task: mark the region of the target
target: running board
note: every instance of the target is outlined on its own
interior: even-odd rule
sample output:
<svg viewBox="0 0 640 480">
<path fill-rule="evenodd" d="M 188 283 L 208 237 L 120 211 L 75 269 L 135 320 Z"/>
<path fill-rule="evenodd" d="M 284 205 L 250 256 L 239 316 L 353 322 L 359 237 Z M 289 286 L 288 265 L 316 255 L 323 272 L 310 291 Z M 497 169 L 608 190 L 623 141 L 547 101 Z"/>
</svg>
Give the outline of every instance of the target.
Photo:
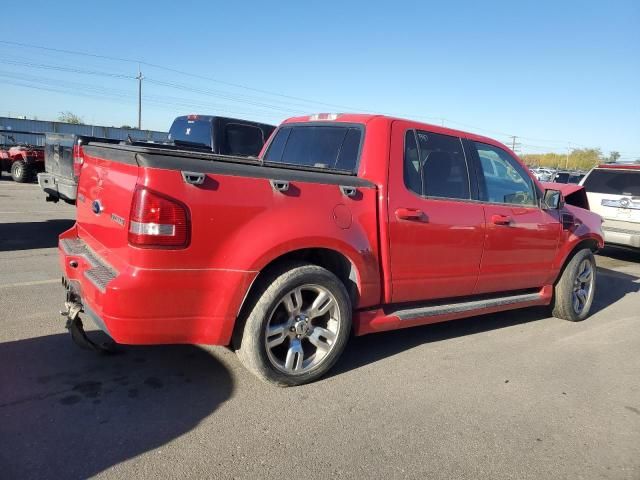
<svg viewBox="0 0 640 480">
<path fill-rule="evenodd" d="M 397 316 L 400 320 L 405 321 L 451 314 L 456 314 L 490 308 L 499 307 L 527 302 L 535 302 L 543 299 L 542 295 L 538 292 L 509 296 L 447 304 L 406 309 L 390 312 L 386 312 L 388 316 Z"/>
</svg>

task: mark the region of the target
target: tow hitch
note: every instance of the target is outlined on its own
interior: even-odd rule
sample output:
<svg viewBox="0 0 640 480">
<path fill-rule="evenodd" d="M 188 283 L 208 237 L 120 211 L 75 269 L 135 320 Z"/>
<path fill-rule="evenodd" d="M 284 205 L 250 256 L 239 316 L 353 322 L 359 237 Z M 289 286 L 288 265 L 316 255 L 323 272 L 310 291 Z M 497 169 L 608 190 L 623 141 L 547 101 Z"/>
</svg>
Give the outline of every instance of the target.
<svg viewBox="0 0 640 480">
<path fill-rule="evenodd" d="M 91 350 L 105 354 L 110 354 L 116 351 L 116 344 L 112 341 L 97 343 L 90 339 L 84 330 L 79 314 L 82 310 L 82 304 L 74 300 L 70 299 L 64 303 L 66 309 L 60 312 L 62 316 L 66 317 L 66 322 L 65 327 L 70 331 L 73 341 L 80 347 L 87 350 Z"/>
</svg>

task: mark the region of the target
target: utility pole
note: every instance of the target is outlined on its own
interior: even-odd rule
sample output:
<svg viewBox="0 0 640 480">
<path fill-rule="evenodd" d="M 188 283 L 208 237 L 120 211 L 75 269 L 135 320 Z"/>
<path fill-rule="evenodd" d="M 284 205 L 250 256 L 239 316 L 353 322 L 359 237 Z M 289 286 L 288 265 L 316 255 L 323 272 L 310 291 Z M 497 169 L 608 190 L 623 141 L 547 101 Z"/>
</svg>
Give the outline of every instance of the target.
<svg viewBox="0 0 640 480">
<path fill-rule="evenodd" d="M 567 146 L 567 152 L 566 159 L 565 170 L 568 170 L 569 159 L 570 153 L 570 143 L 568 143 Z"/>
<path fill-rule="evenodd" d="M 518 137 L 514 135 L 510 136 L 507 137 L 511 140 L 508 143 L 512 144 L 511 145 L 511 149 L 512 151 L 517 153 L 517 149 L 518 151 L 520 147 L 521 146 L 519 142 L 517 142 L 517 139 Z"/>
<path fill-rule="evenodd" d="M 136 78 L 138 81 L 138 129 L 141 129 L 141 125 L 142 105 L 142 81 L 144 78 L 139 65 L 138 74 Z"/>
</svg>

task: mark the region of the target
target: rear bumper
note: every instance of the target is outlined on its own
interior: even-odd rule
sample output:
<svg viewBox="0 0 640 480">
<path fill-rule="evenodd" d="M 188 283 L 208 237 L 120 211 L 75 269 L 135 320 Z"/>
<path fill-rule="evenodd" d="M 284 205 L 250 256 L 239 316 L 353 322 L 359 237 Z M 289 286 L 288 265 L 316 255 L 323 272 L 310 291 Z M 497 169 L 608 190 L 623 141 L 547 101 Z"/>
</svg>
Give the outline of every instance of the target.
<svg viewBox="0 0 640 480">
<path fill-rule="evenodd" d="M 75 203 L 77 192 L 77 184 L 72 180 L 48 173 L 38 173 L 38 182 L 42 190 L 49 196 L 56 200 L 61 199 L 69 203 Z"/>
<path fill-rule="evenodd" d="M 619 228 L 615 228 L 603 226 L 604 237 L 606 244 L 612 244 L 635 248 L 640 248 L 640 231 L 628 230 Z"/>
<path fill-rule="evenodd" d="M 95 324 L 117 342 L 123 344 L 170 344 L 179 343 L 225 345 L 229 344 L 237 315 L 245 293 L 256 276 L 256 272 L 233 271 L 204 269 L 200 270 L 171 270 L 147 269 L 130 266 L 115 268 L 107 263 L 102 257 L 76 236 L 75 227 L 61 236 L 59 247 L 60 260 L 66 283 L 80 299 L 84 314 L 93 320 Z"/>
</svg>

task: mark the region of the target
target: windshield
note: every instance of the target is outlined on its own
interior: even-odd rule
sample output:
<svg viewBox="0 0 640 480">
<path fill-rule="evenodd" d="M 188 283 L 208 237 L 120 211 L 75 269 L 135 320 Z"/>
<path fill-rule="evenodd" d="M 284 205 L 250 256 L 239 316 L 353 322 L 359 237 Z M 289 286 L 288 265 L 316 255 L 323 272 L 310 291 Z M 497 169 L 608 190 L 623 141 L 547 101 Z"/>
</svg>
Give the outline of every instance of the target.
<svg viewBox="0 0 640 480">
<path fill-rule="evenodd" d="M 212 149 L 212 123 L 208 120 L 190 120 L 186 117 L 180 117 L 175 119 L 170 129 L 169 138 L 175 145 L 196 146 Z"/>
<path fill-rule="evenodd" d="M 587 177 L 583 185 L 587 192 L 610 194 L 636 196 L 640 196 L 640 170 L 632 170 L 594 169 Z"/>
<path fill-rule="evenodd" d="M 263 161 L 295 165 L 355 172 L 359 154 L 362 132 L 361 128 L 350 126 L 284 126 L 279 129 L 269 147 Z"/>
</svg>

